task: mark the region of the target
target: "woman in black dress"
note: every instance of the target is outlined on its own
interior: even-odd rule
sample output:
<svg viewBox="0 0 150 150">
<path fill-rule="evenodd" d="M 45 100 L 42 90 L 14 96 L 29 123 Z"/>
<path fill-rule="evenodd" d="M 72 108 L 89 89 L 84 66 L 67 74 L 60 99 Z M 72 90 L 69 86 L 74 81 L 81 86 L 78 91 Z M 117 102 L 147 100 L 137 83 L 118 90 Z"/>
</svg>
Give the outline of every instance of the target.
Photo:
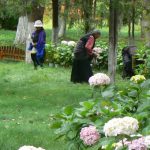
<svg viewBox="0 0 150 150">
<path fill-rule="evenodd" d="M 101 34 L 99 30 L 95 30 L 87 34 L 80 38 L 80 39 L 77 44 L 77 45 L 74 50 L 74 55 L 72 67 L 71 77 L 71 81 L 75 83 L 89 82 L 88 81 L 88 80 L 93 74 L 91 66 L 91 61 L 95 55 L 95 54 L 93 50 L 95 43 L 96 39 L 100 37 Z"/>
</svg>

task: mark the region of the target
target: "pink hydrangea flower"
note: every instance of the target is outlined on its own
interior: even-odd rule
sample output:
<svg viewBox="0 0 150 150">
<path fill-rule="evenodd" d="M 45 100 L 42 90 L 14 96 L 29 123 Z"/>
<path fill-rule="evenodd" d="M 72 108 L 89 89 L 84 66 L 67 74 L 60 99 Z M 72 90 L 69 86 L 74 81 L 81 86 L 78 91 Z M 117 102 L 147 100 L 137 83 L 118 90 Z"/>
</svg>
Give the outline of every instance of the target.
<svg viewBox="0 0 150 150">
<path fill-rule="evenodd" d="M 126 145 L 128 148 L 128 150 L 148 150 L 149 146 L 149 144 L 147 144 L 147 138 L 148 136 L 145 137 L 143 136 L 139 138 L 131 141 L 127 141 L 127 139 L 124 139 L 123 141 L 125 146 Z M 115 150 L 119 150 L 122 146 L 123 147 L 122 141 L 121 141 L 115 144 Z"/>
<path fill-rule="evenodd" d="M 106 85 L 110 84 L 110 79 L 106 74 L 102 73 L 98 73 L 89 78 L 89 82 L 90 86 L 97 86 L 102 85 Z"/>
<path fill-rule="evenodd" d="M 80 138 L 84 143 L 86 145 L 90 146 L 94 144 L 100 139 L 100 135 L 98 131 L 95 126 L 90 125 L 89 127 L 85 127 L 81 129 L 80 134 Z"/>
<path fill-rule="evenodd" d="M 128 145 L 128 149 L 131 150 L 147 150 L 147 148 L 145 144 L 145 141 L 143 137 L 141 137 L 141 138 L 133 140 L 132 142 L 125 142 L 125 145 Z"/>
</svg>

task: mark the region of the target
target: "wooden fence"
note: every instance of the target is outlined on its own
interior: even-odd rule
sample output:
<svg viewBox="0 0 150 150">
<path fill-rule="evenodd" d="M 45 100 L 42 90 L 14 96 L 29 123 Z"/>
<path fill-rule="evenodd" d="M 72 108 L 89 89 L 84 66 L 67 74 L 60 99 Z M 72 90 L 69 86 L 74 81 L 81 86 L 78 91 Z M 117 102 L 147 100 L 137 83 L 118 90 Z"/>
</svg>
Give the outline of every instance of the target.
<svg viewBox="0 0 150 150">
<path fill-rule="evenodd" d="M 24 61 L 25 59 L 25 50 L 23 50 L 19 48 L 11 46 L 0 46 L 0 61 L 2 59 L 6 59 L 18 61 Z"/>
</svg>

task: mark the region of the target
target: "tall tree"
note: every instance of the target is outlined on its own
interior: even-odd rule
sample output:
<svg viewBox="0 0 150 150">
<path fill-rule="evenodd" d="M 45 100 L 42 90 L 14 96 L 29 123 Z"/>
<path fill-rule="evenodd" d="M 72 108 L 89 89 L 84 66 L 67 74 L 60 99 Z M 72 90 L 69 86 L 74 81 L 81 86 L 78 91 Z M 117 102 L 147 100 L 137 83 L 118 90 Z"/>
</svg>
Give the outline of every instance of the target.
<svg viewBox="0 0 150 150">
<path fill-rule="evenodd" d="M 93 0 L 93 16 L 94 20 L 96 16 L 96 8 L 97 0 Z"/>
<path fill-rule="evenodd" d="M 58 9 L 59 7 L 58 0 L 52 0 L 52 12 L 53 10 L 52 17 L 52 44 L 53 42 L 56 46 L 58 39 L 58 28 L 59 30 L 58 21 L 58 16 L 59 12 Z"/>
<path fill-rule="evenodd" d="M 150 1 L 149 0 L 145 0 L 143 1 L 144 5 L 143 20 L 143 26 L 145 27 L 145 31 L 146 45 L 149 49 L 150 47 Z"/>
<path fill-rule="evenodd" d="M 110 0 L 110 4 L 109 11 L 110 9 L 109 25 L 109 46 L 108 61 L 108 72 L 110 76 L 111 82 L 113 83 L 115 82 L 116 66 L 117 61 L 116 56 L 117 48 L 118 32 L 118 4 L 117 0 Z"/>
<path fill-rule="evenodd" d="M 60 38 L 64 36 L 66 31 L 66 27 L 68 14 L 68 10 L 70 2 L 70 0 L 63 0 L 65 1 L 61 2 L 60 8 L 59 19 L 59 28 L 58 37 Z"/>
<path fill-rule="evenodd" d="M 142 10 L 143 9 L 142 4 L 142 0 L 135 0 L 127 1 L 129 0 L 124 0 L 122 1 L 123 7 L 122 6 L 123 10 L 122 8 L 123 12 L 123 23 L 124 25 L 128 25 L 128 44 L 131 45 L 135 45 L 135 24 L 138 23 L 141 18 Z"/>
<path fill-rule="evenodd" d="M 17 28 L 16 37 L 14 43 L 17 44 L 22 44 L 26 43 L 27 38 L 30 32 L 30 35 L 34 29 L 33 25 L 35 20 L 43 20 L 44 8 L 38 1 L 34 0 L 31 1 L 33 2 L 29 3 L 28 1 L 24 1 L 20 2 L 20 5 L 25 8 L 20 12 L 20 15 Z"/>
<path fill-rule="evenodd" d="M 136 6 L 136 2 L 137 1 L 133 0 L 131 2 L 131 16 L 129 16 L 129 28 L 128 32 L 129 38 L 129 45 L 134 45 L 135 44 L 134 39 L 135 41 L 135 34 L 134 36 L 135 32 L 135 6 L 136 8 L 135 4 Z"/>
<path fill-rule="evenodd" d="M 84 22 L 85 26 L 84 24 L 85 29 L 85 33 L 89 32 L 90 31 L 92 27 L 91 27 L 92 13 L 93 0 L 85 0 L 87 1 L 83 0 L 82 1 L 82 3 L 84 15 Z"/>
</svg>

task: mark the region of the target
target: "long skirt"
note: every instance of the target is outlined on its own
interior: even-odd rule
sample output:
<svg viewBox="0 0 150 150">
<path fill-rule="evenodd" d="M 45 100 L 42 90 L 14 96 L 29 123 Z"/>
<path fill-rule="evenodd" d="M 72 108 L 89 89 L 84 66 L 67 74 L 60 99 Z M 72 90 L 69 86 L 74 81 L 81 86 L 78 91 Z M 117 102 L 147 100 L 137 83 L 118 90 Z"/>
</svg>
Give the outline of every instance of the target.
<svg viewBox="0 0 150 150">
<path fill-rule="evenodd" d="M 123 72 L 122 78 L 123 77 L 124 78 L 129 77 L 129 78 L 135 75 L 134 70 L 132 67 L 132 62 L 131 61 L 129 62 L 124 63 Z"/>
<path fill-rule="evenodd" d="M 93 75 L 92 69 L 90 63 L 92 62 L 88 59 L 79 60 L 75 59 L 74 59 L 73 61 L 72 68 L 71 77 L 71 81 L 75 83 L 79 83 L 88 82 L 89 78 Z"/>
</svg>

